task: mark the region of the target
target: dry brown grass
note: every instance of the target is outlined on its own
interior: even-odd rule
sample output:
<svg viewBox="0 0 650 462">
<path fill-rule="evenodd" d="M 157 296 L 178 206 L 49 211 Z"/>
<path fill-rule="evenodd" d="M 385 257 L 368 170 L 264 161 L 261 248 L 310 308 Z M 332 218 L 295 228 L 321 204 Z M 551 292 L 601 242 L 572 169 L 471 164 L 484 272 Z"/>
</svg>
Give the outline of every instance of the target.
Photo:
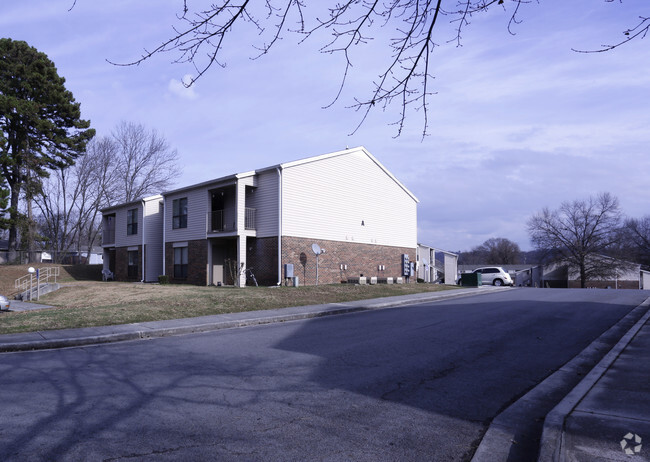
<svg viewBox="0 0 650 462">
<path fill-rule="evenodd" d="M 14 265 L 0 265 L 0 294 L 6 295 L 12 298 L 14 294 L 18 293 L 18 289 L 15 289 L 15 280 L 28 274 L 28 269 L 31 265 L 35 268 L 54 267 L 59 267 L 59 276 L 56 282 L 92 281 L 101 281 L 101 265 L 59 265 L 48 263 L 35 263 L 37 264 Z"/>
<path fill-rule="evenodd" d="M 40 302 L 57 308 L 35 311 L 1 313 L 0 318 L 0 334 L 6 333 L 119 324 L 191 317 L 216 314 L 358 300 L 449 289 L 450 287 L 428 284 L 380 285 L 357 286 L 345 284 L 312 286 L 295 288 L 287 287 L 251 287 L 242 289 L 229 287 L 203 287 L 180 285 L 137 284 L 117 282 L 95 282 L 87 281 L 68 283 L 60 290 L 41 297 Z"/>
</svg>

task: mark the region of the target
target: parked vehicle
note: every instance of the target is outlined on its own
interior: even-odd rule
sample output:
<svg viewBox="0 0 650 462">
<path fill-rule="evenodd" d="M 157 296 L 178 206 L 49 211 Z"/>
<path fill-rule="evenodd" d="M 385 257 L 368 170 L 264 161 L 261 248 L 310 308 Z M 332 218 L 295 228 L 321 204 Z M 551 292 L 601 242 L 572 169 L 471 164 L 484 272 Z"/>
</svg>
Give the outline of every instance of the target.
<svg viewBox="0 0 650 462">
<path fill-rule="evenodd" d="M 513 285 L 513 281 L 509 274 L 501 267 L 482 267 L 474 270 L 473 273 L 481 273 L 482 284 L 487 285 L 489 284 L 497 286 L 507 285 L 511 286 Z"/>
<path fill-rule="evenodd" d="M 6 296 L 2 295 L 0 295 L 0 310 L 9 310 L 10 308 L 10 301 Z"/>
</svg>

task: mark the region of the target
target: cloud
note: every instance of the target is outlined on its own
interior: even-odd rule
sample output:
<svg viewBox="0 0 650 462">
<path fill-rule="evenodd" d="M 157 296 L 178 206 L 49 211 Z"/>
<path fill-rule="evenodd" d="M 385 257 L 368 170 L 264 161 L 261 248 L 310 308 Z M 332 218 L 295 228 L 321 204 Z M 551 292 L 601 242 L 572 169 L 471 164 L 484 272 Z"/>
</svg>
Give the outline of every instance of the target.
<svg viewBox="0 0 650 462">
<path fill-rule="evenodd" d="M 195 90 L 195 85 L 187 87 L 192 81 L 193 77 L 190 73 L 183 76 L 181 81 L 175 79 L 171 79 L 169 83 L 168 88 L 172 93 L 183 98 L 190 100 L 194 100 L 198 98 L 198 96 Z"/>
</svg>

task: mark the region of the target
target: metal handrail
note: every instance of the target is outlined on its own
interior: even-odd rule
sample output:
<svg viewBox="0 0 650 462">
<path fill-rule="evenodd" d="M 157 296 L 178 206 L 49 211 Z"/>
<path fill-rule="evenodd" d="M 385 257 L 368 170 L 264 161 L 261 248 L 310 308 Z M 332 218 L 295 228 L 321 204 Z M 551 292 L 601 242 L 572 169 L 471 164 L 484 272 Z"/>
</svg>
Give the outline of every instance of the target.
<svg viewBox="0 0 650 462">
<path fill-rule="evenodd" d="M 15 289 L 19 289 L 20 292 L 24 292 L 30 289 L 30 301 L 34 290 L 34 282 L 36 282 L 36 288 L 43 284 L 47 284 L 50 282 L 50 278 L 54 278 L 54 283 L 56 283 L 56 279 L 60 274 L 60 267 L 45 267 L 37 269 L 37 273 L 30 273 L 22 277 L 15 280 Z"/>
</svg>

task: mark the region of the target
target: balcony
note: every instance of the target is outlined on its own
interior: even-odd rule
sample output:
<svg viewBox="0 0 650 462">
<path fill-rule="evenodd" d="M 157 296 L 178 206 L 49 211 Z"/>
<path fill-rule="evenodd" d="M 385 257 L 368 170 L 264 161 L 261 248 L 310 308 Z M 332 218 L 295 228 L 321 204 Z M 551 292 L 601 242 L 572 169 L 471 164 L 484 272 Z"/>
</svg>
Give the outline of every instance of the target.
<svg viewBox="0 0 650 462">
<path fill-rule="evenodd" d="M 115 245 L 115 215 L 108 215 L 103 218 L 102 225 L 102 246 Z"/>
<path fill-rule="evenodd" d="M 254 208 L 245 208 L 245 229 L 248 230 L 256 230 L 256 209 Z"/>
<path fill-rule="evenodd" d="M 104 230 L 102 236 L 102 245 L 106 246 L 107 245 L 114 245 L 115 243 L 115 229 L 107 229 L 109 230 Z"/>
<path fill-rule="evenodd" d="M 207 230 L 208 234 L 217 233 L 234 233 L 238 231 L 237 224 L 237 220 L 234 209 L 226 209 L 222 210 L 217 210 L 207 213 Z M 245 230 L 256 230 L 256 208 L 245 208 L 244 226 Z"/>
</svg>

